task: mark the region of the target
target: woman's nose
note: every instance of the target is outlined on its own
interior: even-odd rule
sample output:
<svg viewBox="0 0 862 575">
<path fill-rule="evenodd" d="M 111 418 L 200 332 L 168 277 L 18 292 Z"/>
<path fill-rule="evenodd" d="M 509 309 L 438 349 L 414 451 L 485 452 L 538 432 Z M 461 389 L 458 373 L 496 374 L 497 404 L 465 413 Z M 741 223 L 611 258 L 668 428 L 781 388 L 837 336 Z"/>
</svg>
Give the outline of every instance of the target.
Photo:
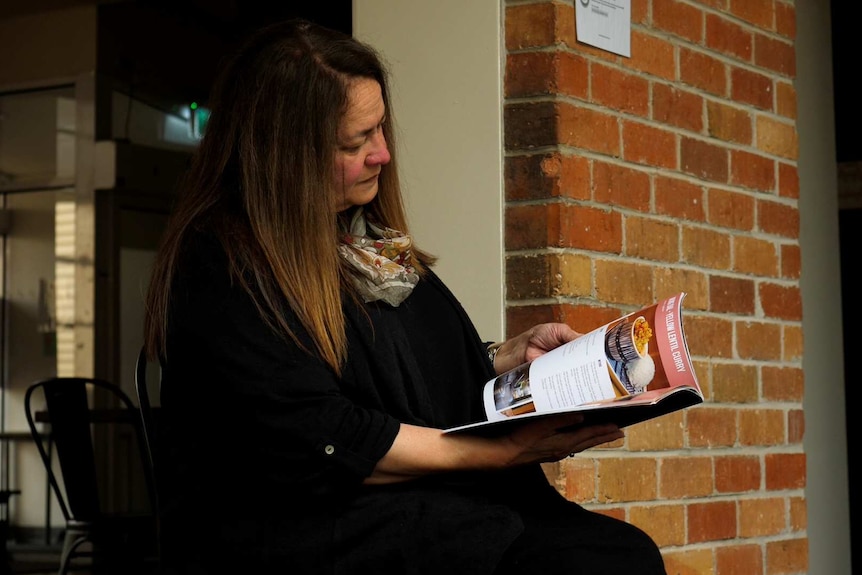
<svg viewBox="0 0 862 575">
<path fill-rule="evenodd" d="M 373 148 L 366 158 L 366 165 L 384 165 L 390 162 L 391 156 L 382 130 L 378 130 L 374 137 Z"/>
</svg>

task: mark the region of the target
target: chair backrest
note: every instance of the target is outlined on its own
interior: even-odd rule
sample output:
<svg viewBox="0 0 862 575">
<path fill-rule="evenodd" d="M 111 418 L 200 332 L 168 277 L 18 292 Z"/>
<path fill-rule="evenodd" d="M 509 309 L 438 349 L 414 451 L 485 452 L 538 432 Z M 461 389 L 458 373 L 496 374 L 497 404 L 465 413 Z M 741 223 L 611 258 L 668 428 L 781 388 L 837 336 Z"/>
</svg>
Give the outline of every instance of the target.
<svg viewBox="0 0 862 575">
<path fill-rule="evenodd" d="M 143 469 L 150 509 L 154 511 L 155 487 L 137 410 L 131 400 L 118 386 L 103 380 L 92 378 L 71 378 L 55 377 L 34 383 L 27 389 L 24 400 L 25 414 L 31 433 L 44 464 L 48 479 L 66 520 L 94 522 L 104 513 L 100 500 L 99 477 L 94 446 L 94 425 L 104 423 L 121 424 L 131 429 Z M 46 448 L 37 425 L 37 411 L 42 411 L 50 426 L 51 452 Z M 94 410 L 92 403 L 97 393 L 106 400 L 105 410 Z M 52 453 L 56 454 L 60 469 L 63 487 L 54 471 Z M 43 392 L 44 406 L 37 404 L 38 391 Z"/>
</svg>

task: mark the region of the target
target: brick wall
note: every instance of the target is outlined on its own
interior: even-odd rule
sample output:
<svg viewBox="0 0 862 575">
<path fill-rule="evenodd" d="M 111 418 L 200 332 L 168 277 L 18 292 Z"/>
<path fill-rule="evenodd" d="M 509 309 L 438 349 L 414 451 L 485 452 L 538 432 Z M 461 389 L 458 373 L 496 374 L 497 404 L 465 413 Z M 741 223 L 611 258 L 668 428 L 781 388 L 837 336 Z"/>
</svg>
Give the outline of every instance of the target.
<svg viewBox="0 0 862 575">
<path fill-rule="evenodd" d="M 670 574 L 782 574 L 807 572 L 803 393 L 795 74 L 795 8 L 792 0 L 632 0 L 631 59 L 576 42 L 574 1 L 509 0 L 505 1 L 505 160 L 506 330 L 510 336 L 539 321 L 566 321 L 582 332 L 677 291 L 687 291 L 685 329 L 699 380 L 707 396 L 706 404 L 628 428 L 626 439 L 545 468 L 550 480 L 570 499 L 641 526 L 660 543 Z"/>
</svg>

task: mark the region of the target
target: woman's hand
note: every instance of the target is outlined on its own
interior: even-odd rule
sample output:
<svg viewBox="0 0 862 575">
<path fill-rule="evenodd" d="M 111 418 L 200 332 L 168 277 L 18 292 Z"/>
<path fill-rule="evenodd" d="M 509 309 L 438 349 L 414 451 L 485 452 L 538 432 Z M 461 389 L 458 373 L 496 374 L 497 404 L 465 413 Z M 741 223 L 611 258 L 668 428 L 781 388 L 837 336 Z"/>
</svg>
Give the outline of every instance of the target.
<svg viewBox="0 0 862 575">
<path fill-rule="evenodd" d="M 559 460 L 596 446 L 623 438 L 624 432 L 615 424 L 608 424 L 581 426 L 584 417 L 577 413 L 538 418 L 518 426 L 508 435 L 500 438 L 508 450 L 509 456 L 504 459 L 504 466 L 512 466 L 538 462 L 550 462 Z"/>
<path fill-rule="evenodd" d="M 526 362 L 531 361 L 553 349 L 575 339 L 583 334 L 577 332 L 565 323 L 543 323 L 535 326 L 519 335 L 512 338 L 501 344 L 494 359 L 494 367 L 497 374 L 501 374 Z"/>
</svg>

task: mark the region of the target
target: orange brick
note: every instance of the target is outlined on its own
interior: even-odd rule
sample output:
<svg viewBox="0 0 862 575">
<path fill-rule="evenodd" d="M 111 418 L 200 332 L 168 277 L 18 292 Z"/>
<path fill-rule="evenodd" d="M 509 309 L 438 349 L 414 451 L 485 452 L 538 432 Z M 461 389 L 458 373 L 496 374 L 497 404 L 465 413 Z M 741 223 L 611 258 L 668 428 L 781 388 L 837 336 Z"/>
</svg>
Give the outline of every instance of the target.
<svg viewBox="0 0 862 575">
<path fill-rule="evenodd" d="M 674 54 L 675 50 L 674 44 L 662 38 L 637 30 L 632 30 L 630 39 L 631 57 L 626 60 L 627 67 L 668 80 L 674 80 L 676 67 Z"/>
<path fill-rule="evenodd" d="M 746 236 L 735 236 L 733 248 L 734 271 L 766 277 L 777 277 L 779 262 L 774 243 L 763 239 Z"/>
<path fill-rule="evenodd" d="M 804 497 L 790 497 L 790 526 L 793 531 L 799 532 L 805 530 L 807 526 L 807 504 Z"/>
<path fill-rule="evenodd" d="M 713 401 L 727 403 L 756 403 L 758 399 L 758 372 L 754 366 L 731 363 L 715 363 L 712 371 L 713 389 Z"/>
<path fill-rule="evenodd" d="M 761 480 L 761 469 L 759 457 L 753 456 L 722 456 L 715 458 L 715 483 L 716 491 L 720 493 L 740 493 L 760 490 Z"/>
<path fill-rule="evenodd" d="M 763 399 L 769 401 L 802 402 L 804 389 L 804 371 L 799 367 L 785 367 L 763 366 L 761 372 L 761 376 L 763 392 Z"/>
<path fill-rule="evenodd" d="M 681 179 L 660 176 L 656 176 L 654 184 L 655 190 L 655 205 L 657 213 L 677 218 L 695 221 L 705 221 L 704 196 L 703 188 Z"/>
<path fill-rule="evenodd" d="M 776 574 L 803 573 L 809 572 L 808 549 L 808 541 L 805 537 L 795 539 L 766 542 L 766 555 L 767 573 L 771 575 Z"/>
<path fill-rule="evenodd" d="M 709 13 L 706 17 L 705 46 L 748 63 L 752 60 L 753 47 L 753 37 L 751 32 L 738 24 L 720 15 Z"/>
<path fill-rule="evenodd" d="M 651 278 L 652 273 L 650 266 L 622 261 L 606 260 L 596 260 L 594 264 L 595 290 L 596 297 L 601 301 L 626 305 L 641 305 L 645 302 L 653 301 Z"/>
<path fill-rule="evenodd" d="M 708 268 L 723 270 L 728 269 L 730 265 L 730 240 L 727 235 L 717 231 L 704 228 L 683 227 L 682 234 L 682 259 L 686 262 Z"/>
<path fill-rule="evenodd" d="M 797 207 L 776 202 L 762 200 L 757 202 L 757 208 L 758 218 L 757 225 L 764 233 L 777 235 L 789 238 L 798 239 L 799 235 L 799 213 Z"/>
<path fill-rule="evenodd" d="M 711 458 L 707 457 L 666 457 L 661 459 L 661 467 L 660 494 L 663 499 L 678 499 L 690 497 L 702 497 L 713 493 L 713 475 Z"/>
<path fill-rule="evenodd" d="M 779 196 L 787 198 L 793 198 L 795 199 L 799 197 L 799 178 L 796 164 L 788 164 L 779 162 L 778 183 Z"/>
<path fill-rule="evenodd" d="M 698 44 L 702 43 L 704 35 L 703 24 L 703 12 L 695 7 L 673 0 L 653 0 L 652 21 L 655 28 L 665 31 Z"/>
<path fill-rule="evenodd" d="M 736 323 L 737 343 L 737 355 L 742 359 L 747 359 L 767 361 L 776 361 L 780 359 L 781 353 L 781 325 L 759 322 L 742 322 Z"/>
<path fill-rule="evenodd" d="M 804 411 L 800 409 L 788 411 L 787 417 L 788 439 L 788 444 L 790 445 L 801 444 L 804 438 L 805 424 Z"/>
<path fill-rule="evenodd" d="M 728 358 L 733 356 L 733 324 L 730 320 L 714 317 L 695 316 L 689 313 L 685 320 L 686 336 L 691 355 L 716 358 Z"/>
<path fill-rule="evenodd" d="M 786 529 L 785 499 L 777 497 L 770 498 L 744 499 L 739 500 L 739 511 L 740 536 L 752 538 L 779 534 Z"/>
<path fill-rule="evenodd" d="M 591 86 L 591 101 L 597 104 L 609 107 L 616 110 L 646 117 L 649 112 L 649 82 L 644 78 L 624 71 L 617 68 L 612 68 L 595 62 L 590 68 Z"/>
<path fill-rule="evenodd" d="M 506 208 L 505 244 L 509 250 L 549 247 L 576 247 L 597 251 L 620 253 L 622 240 L 620 214 L 587 207 L 573 206 L 563 206 L 559 204 L 546 204 L 544 205 L 512 205 Z"/>
<path fill-rule="evenodd" d="M 803 350 L 803 332 L 800 325 L 786 325 L 782 327 L 783 342 L 782 357 L 782 361 L 801 361 Z"/>
<path fill-rule="evenodd" d="M 730 3 L 730 13 L 739 18 L 757 27 L 767 30 L 774 30 L 774 0 L 735 0 Z"/>
<path fill-rule="evenodd" d="M 765 317 L 802 321 L 802 306 L 801 291 L 798 285 L 789 285 L 785 286 L 768 283 L 763 283 L 759 285 L 759 297 Z"/>
<path fill-rule="evenodd" d="M 682 291 L 686 292 L 685 306 L 686 310 L 707 308 L 708 290 L 708 278 L 704 272 L 674 267 L 661 266 L 654 270 L 655 295 L 658 300 Z"/>
<path fill-rule="evenodd" d="M 705 141 L 684 137 L 680 141 L 680 168 L 683 172 L 705 180 L 722 183 L 727 183 L 729 172 L 729 155 L 727 149 Z"/>
<path fill-rule="evenodd" d="M 766 488 L 772 491 L 803 488 L 806 484 L 806 457 L 804 453 L 770 453 L 765 456 Z"/>
<path fill-rule="evenodd" d="M 715 575 L 713 552 L 711 549 L 696 549 L 682 548 L 685 550 L 679 551 L 668 551 L 663 553 L 666 571 L 670 575 Z M 749 573 L 746 575 L 753 575 Z"/>
<path fill-rule="evenodd" d="M 626 445 L 629 451 L 655 451 L 680 449 L 684 447 L 683 413 L 680 411 L 633 425 L 626 429 Z"/>
<path fill-rule="evenodd" d="M 739 444 L 749 446 L 773 446 L 785 444 L 785 419 L 783 411 L 776 409 L 749 409 L 747 410 L 740 410 L 738 423 L 739 431 Z M 767 470 L 767 482 L 769 474 Z"/>
<path fill-rule="evenodd" d="M 685 544 L 685 532 L 684 528 L 685 518 L 685 509 L 683 505 L 675 504 L 667 505 L 633 506 L 629 514 L 629 522 L 639 527 L 652 537 L 656 544 L 661 547 L 674 545 L 679 546 Z"/>
<path fill-rule="evenodd" d="M 732 101 L 748 104 L 764 110 L 773 110 L 774 104 L 773 81 L 770 77 L 752 70 L 734 67 L 731 70 L 731 88 L 730 92 Z"/>
<path fill-rule="evenodd" d="M 575 206 L 568 206 L 562 211 L 563 221 L 561 230 L 565 233 L 560 240 L 561 247 L 570 247 L 616 254 L 620 253 L 622 246 L 622 226 L 621 215 L 615 211 L 607 211 L 591 207 Z"/>
<path fill-rule="evenodd" d="M 679 68 L 680 80 L 684 83 L 706 91 L 715 95 L 722 96 L 727 96 L 727 65 L 720 60 L 705 53 L 695 51 L 683 47 L 679 48 Z"/>
<path fill-rule="evenodd" d="M 790 78 L 794 78 L 796 74 L 795 50 L 792 42 L 774 38 L 763 34 L 755 34 L 754 41 L 754 62 L 756 66 L 774 71 Z"/>
<path fill-rule="evenodd" d="M 726 447 L 733 446 L 737 440 L 737 411 L 733 409 L 712 407 L 708 405 L 701 405 L 696 408 L 689 410 L 686 416 L 687 430 L 690 447 Z"/>
<path fill-rule="evenodd" d="M 564 7 L 551 2 L 506 7 L 505 20 L 505 41 L 507 50 L 516 50 L 533 47 L 551 46 L 562 42 L 570 46 L 575 46 L 573 14 L 566 22 L 566 12 L 572 12 L 571 7 L 565 11 Z M 572 25 L 570 29 L 568 24 Z"/>
<path fill-rule="evenodd" d="M 776 169 L 774 160 L 760 155 L 738 150 L 730 150 L 731 164 L 730 183 L 751 189 L 767 192 L 773 191 L 776 183 Z"/>
<path fill-rule="evenodd" d="M 680 88 L 676 86 L 653 82 L 652 85 L 653 119 L 658 122 L 699 134 L 703 128 L 704 100 L 700 95 Z"/>
<path fill-rule="evenodd" d="M 763 572 L 763 550 L 759 545 L 751 544 L 735 545 L 717 547 L 715 551 L 716 555 L 716 572 L 722 575 L 761 575 Z"/>
<path fill-rule="evenodd" d="M 628 216 L 625 221 L 625 255 L 639 258 L 669 262 L 679 262 L 679 230 L 677 224 L 668 221 L 632 216 Z"/>
<path fill-rule="evenodd" d="M 710 541 L 726 540 L 736 537 L 737 512 L 735 502 L 720 502 L 694 503 L 687 506 L 688 543 L 699 543 Z"/>
<path fill-rule="evenodd" d="M 623 121 L 622 126 L 623 148 L 623 156 L 625 160 L 654 167 L 677 169 L 676 135 L 669 131 L 644 124 L 628 121 Z"/>
<path fill-rule="evenodd" d="M 603 204 L 624 206 L 642 212 L 648 212 L 650 203 L 650 179 L 648 173 L 625 166 L 598 161 L 594 161 L 593 166 L 592 188 L 594 200 Z"/>
<path fill-rule="evenodd" d="M 583 200 L 590 199 L 590 173 L 589 160 L 580 156 L 565 155 L 556 152 L 548 154 L 506 157 L 504 162 L 505 170 L 506 201 L 546 199 L 557 197 L 566 197 Z"/>
<path fill-rule="evenodd" d="M 708 134 L 712 137 L 725 141 L 749 145 L 753 140 L 753 124 L 751 114 L 746 110 L 715 101 L 708 101 L 706 106 L 707 110 Z"/>
<path fill-rule="evenodd" d="M 708 192 L 708 210 L 707 221 L 713 225 L 747 231 L 753 230 L 755 218 L 754 208 L 755 200 L 749 195 L 735 191 L 711 188 Z"/>
<path fill-rule="evenodd" d="M 537 299 L 567 296 L 571 297 L 588 296 L 591 292 L 591 263 L 589 257 L 570 254 L 541 254 L 537 255 L 517 256 L 508 257 L 506 261 L 506 279 L 507 299 Z"/>
<path fill-rule="evenodd" d="M 753 280 L 749 279 L 714 275 L 710 277 L 710 310 L 719 313 L 729 313 L 751 315 L 755 312 L 755 286 Z"/>
<path fill-rule="evenodd" d="M 785 279 L 799 279 L 801 275 L 801 253 L 799 244 L 785 244 L 780 247 L 781 261 L 781 277 Z"/>
<path fill-rule="evenodd" d="M 514 337 L 539 323 L 554 322 L 566 323 L 581 333 L 586 333 L 617 318 L 622 315 L 619 309 L 614 308 L 583 305 L 554 304 L 552 305 L 532 305 L 510 306 L 506 308 L 506 329 L 507 337 Z"/>
<path fill-rule="evenodd" d="M 785 121 L 761 115 L 755 119 L 756 141 L 757 148 L 767 153 L 793 160 L 798 159 L 798 135 L 796 131 L 795 123 Z"/>
<path fill-rule="evenodd" d="M 793 119 L 797 119 L 797 94 L 794 85 L 788 82 L 776 81 L 776 112 L 781 115 Z"/>
<path fill-rule="evenodd" d="M 562 472 L 565 478 L 565 489 L 564 494 L 567 499 L 580 503 L 597 502 L 597 484 L 596 477 L 597 465 L 595 460 L 585 457 L 566 458 L 562 463 Z"/>
<path fill-rule="evenodd" d="M 617 118 L 611 115 L 578 106 L 566 104 L 560 104 L 558 113 L 559 121 L 557 132 L 556 143 L 582 148 L 607 155 L 619 157 L 620 153 L 620 140 Z"/>
<path fill-rule="evenodd" d="M 657 463 L 655 459 L 649 457 L 641 458 L 626 457 L 622 458 L 604 458 L 600 460 L 598 473 L 599 481 L 599 502 L 653 501 L 657 494 Z"/>
</svg>

